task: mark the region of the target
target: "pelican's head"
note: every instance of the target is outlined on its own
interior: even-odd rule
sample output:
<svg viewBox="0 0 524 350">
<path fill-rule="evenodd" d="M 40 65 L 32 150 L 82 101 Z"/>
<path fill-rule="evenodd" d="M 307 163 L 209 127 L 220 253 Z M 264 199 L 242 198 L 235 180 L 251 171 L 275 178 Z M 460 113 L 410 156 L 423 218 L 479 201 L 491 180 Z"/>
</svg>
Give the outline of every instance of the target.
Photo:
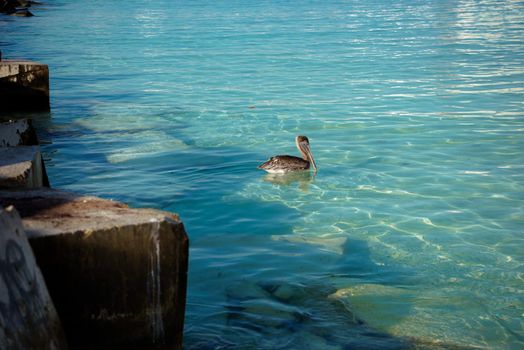
<svg viewBox="0 0 524 350">
<path fill-rule="evenodd" d="M 315 163 L 313 155 L 311 151 L 308 138 L 305 136 L 300 135 L 296 137 L 296 144 L 298 149 L 301 153 L 304 159 L 310 162 L 315 172 L 317 171 L 316 163 Z"/>
</svg>

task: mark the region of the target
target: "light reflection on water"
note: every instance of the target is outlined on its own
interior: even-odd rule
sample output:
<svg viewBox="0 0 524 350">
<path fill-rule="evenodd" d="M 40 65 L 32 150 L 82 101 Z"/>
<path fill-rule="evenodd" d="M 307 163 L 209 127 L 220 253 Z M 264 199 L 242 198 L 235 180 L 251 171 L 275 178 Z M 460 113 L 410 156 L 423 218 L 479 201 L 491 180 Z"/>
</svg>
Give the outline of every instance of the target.
<svg viewBox="0 0 524 350">
<path fill-rule="evenodd" d="M 38 120 L 53 141 L 45 146 L 51 183 L 56 187 L 123 200 L 135 206 L 151 206 L 180 212 L 191 238 L 190 282 L 185 335 L 185 348 L 406 348 L 412 345 L 423 348 L 470 347 L 514 349 L 524 346 L 523 319 L 524 262 L 522 230 L 524 222 L 523 90 L 524 34 L 522 3 L 510 1 L 402 2 L 252 2 L 145 3 L 131 0 L 123 7 L 114 3 L 59 2 L 50 4 L 29 21 L 0 18 L 7 36 L 0 39 L 4 55 L 30 58 L 48 63 L 52 73 L 52 117 Z M 305 173 L 282 177 L 269 176 L 255 167 L 274 154 L 296 154 L 294 136 L 307 134 L 319 168 L 317 176 Z"/>
</svg>

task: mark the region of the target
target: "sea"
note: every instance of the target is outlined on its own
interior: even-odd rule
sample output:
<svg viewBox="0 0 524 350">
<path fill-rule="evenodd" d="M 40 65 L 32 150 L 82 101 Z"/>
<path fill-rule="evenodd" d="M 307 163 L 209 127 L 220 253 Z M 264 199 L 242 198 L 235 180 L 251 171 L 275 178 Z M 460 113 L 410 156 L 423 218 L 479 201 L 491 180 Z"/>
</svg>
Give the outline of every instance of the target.
<svg viewBox="0 0 524 350">
<path fill-rule="evenodd" d="M 150 207 L 179 213 L 190 239 L 190 263 L 183 348 L 187 349 L 524 349 L 524 2 L 511 0 L 294 0 L 124 0 L 42 0 L 29 18 L 0 16 L 0 49 L 6 59 L 24 58 L 50 65 L 51 112 L 10 115 L 32 117 L 38 129 L 52 187 L 125 202 L 134 207 Z M 300 172 L 282 176 L 267 174 L 256 166 L 277 154 L 299 155 L 294 142 L 296 135 L 307 135 L 319 172 Z"/>
</svg>

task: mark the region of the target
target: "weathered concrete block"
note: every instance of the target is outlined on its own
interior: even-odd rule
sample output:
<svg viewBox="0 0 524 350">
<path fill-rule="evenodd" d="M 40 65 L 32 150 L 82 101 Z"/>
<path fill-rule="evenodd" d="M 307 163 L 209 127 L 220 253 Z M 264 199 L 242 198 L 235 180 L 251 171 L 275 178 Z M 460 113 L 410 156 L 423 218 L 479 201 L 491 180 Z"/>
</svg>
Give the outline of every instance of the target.
<svg viewBox="0 0 524 350">
<path fill-rule="evenodd" d="M 36 133 L 29 119 L 23 119 L 19 120 L 14 120 L 0 123 L 0 147 L 13 147 L 23 145 L 38 145 L 38 141 Z"/>
<path fill-rule="evenodd" d="M 0 191 L 0 205 L 14 204 L 20 212 L 32 247 L 64 327 L 69 344 L 72 348 L 87 349 L 114 349 L 181 348 L 186 292 L 188 247 L 188 241 L 183 225 L 177 216 L 166 212 L 149 209 L 130 209 L 121 203 L 49 189 L 26 191 Z"/>
<path fill-rule="evenodd" d="M 0 208 L 0 349 L 24 350 L 29 349 L 67 349 L 65 338 L 54 306 L 49 295 L 40 271 L 36 264 L 34 256 L 24 232 L 19 215 L 12 206 L 4 210 Z"/>
<path fill-rule="evenodd" d="M 35 16 L 26 8 L 22 8 L 21 9 L 17 9 L 15 10 L 17 11 L 13 12 L 7 14 L 11 16 L 24 17 L 30 17 Z"/>
<path fill-rule="evenodd" d="M 49 71 L 47 65 L 35 62 L 14 60 L 2 60 L 0 63 L 0 111 L 27 110 L 50 110 L 49 93 Z"/>
<path fill-rule="evenodd" d="M 21 146 L 17 147 L 10 147 L 0 148 L 0 188 L 34 188 L 44 186 L 47 180 L 44 175 L 42 157 L 38 146 Z"/>
<path fill-rule="evenodd" d="M 25 187 L 29 188 L 42 186 L 49 187 L 49 183 L 44 163 L 38 147 L 30 148 L 18 148 L 6 149 L 3 147 L 10 147 L 38 145 L 38 140 L 36 132 L 32 126 L 31 120 L 25 119 L 10 121 L 0 123 L 0 188 Z"/>
</svg>

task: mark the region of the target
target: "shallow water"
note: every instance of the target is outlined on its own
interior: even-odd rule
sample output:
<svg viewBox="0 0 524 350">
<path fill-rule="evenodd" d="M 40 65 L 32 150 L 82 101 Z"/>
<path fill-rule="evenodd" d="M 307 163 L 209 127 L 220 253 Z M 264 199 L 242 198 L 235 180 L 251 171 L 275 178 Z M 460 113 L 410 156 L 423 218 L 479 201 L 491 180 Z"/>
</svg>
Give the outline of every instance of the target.
<svg viewBox="0 0 524 350">
<path fill-rule="evenodd" d="M 0 17 L 0 48 L 6 58 L 23 57 L 50 64 L 53 112 L 33 115 L 41 131 L 52 186 L 125 201 L 134 206 L 166 209 L 180 213 L 191 239 L 189 288 L 185 332 L 185 349 L 226 348 L 402 349 L 407 347 L 513 349 L 524 348 L 524 134 L 524 3 L 515 1 L 381 1 L 269 2 L 251 1 L 129 1 L 124 4 L 107 1 L 49 1 L 30 18 Z M 295 154 L 294 137 L 298 134 L 308 135 L 320 172 L 272 178 L 255 167 L 273 154 Z"/>
</svg>

